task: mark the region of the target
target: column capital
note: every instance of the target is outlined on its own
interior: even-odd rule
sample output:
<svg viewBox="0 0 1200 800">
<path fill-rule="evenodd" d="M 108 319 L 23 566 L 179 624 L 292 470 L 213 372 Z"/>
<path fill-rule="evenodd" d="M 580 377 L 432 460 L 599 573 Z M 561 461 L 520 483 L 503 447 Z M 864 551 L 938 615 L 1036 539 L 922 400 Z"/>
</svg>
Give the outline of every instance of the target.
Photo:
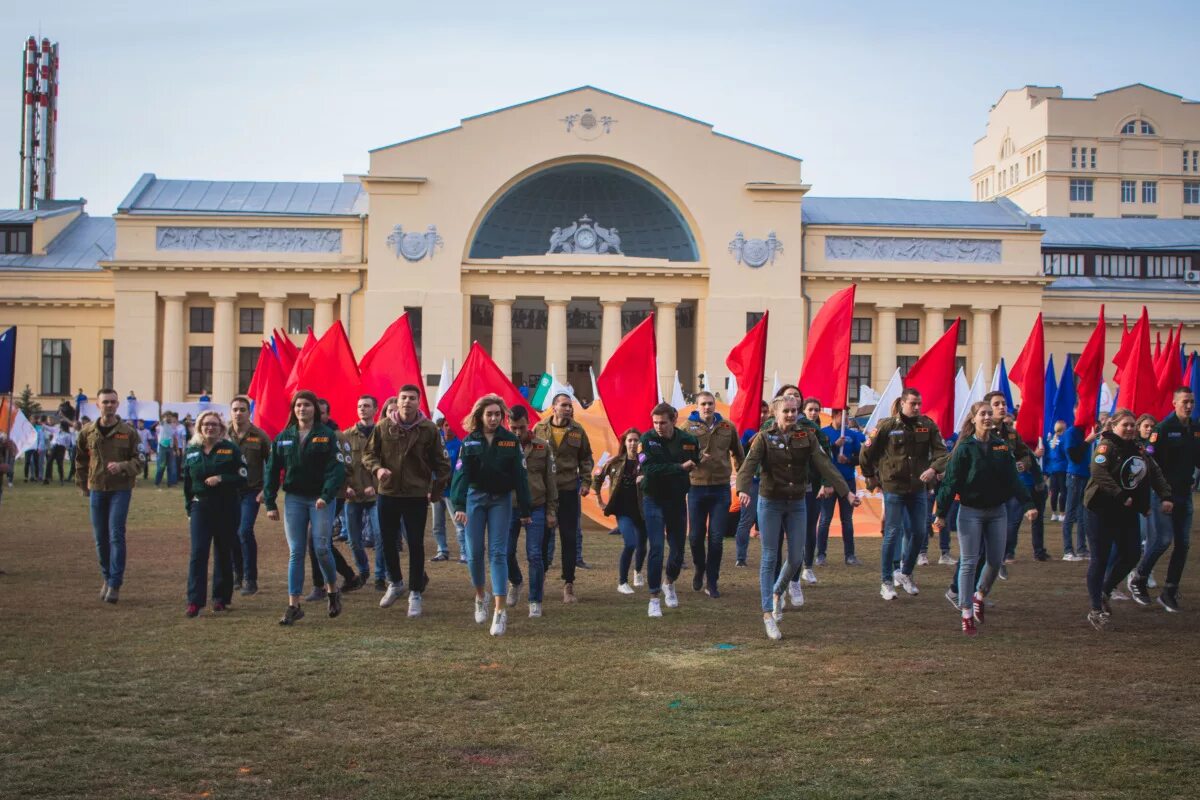
<svg viewBox="0 0 1200 800">
<path fill-rule="evenodd" d="M 315 303 L 332 303 L 336 302 L 338 298 L 337 293 L 332 295 L 310 295 L 310 299 Z"/>
<path fill-rule="evenodd" d="M 972 309 L 972 313 L 976 315 L 984 315 L 993 313 L 998 310 L 998 306 L 974 306 Z"/>
<path fill-rule="evenodd" d="M 682 298 L 672 297 L 664 298 L 655 299 L 654 302 L 655 306 L 659 308 L 676 307 L 682 304 Z"/>
<path fill-rule="evenodd" d="M 228 302 L 233 303 L 237 301 L 237 294 L 216 294 L 210 293 L 209 297 L 215 302 Z"/>
<path fill-rule="evenodd" d="M 571 296 L 559 295 L 548 295 L 544 297 L 544 301 L 548 307 L 553 305 L 556 306 L 565 306 L 570 303 L 573 298 Z"/>
<path fill-rule="evenodd" d="M 493 304 L 506 304 L 510 305 L 516 302 L 516 296 L 503 296 L 491 296 L 490 299 Z"/>
<path fill-rule="evenodd" d="M 287 294 L 281 294 L 265 293 L 259 292 L 258 298 L 266 302 L 285 302 L 287 298 Z"/>
<path fill-rule="evenodd" d="M 180 293 L 158 293 L 159 298 L 166 302 L 178 302 L 183 303 L 186 299 L 186 294 Z"/>
<path fill-rule="evenodd" d="M 623 306 L 626 301 L 624 298 L 610 298 L 602 297 L 598 300 L 601 306 L 614 306 L 618 307 Z"/>
<path fill-rule="evenodd" d="M 875 310 L 878 312 L 889 312 L 894 313 L 900 310 L 904 306 L 898 305 L 875 303 Z"/>
</svg>

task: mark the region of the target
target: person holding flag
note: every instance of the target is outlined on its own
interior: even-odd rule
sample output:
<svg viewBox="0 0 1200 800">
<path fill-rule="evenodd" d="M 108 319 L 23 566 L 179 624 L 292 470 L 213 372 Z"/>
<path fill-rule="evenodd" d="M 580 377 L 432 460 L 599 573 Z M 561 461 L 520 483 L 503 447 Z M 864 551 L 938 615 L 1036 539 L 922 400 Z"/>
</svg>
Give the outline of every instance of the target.
<svg viewBox="0 0 1200 800">
<path fill-rule="evenodd" d="M 724 540 L 729 523 L 729 481 L 735 467 L 740 467 L 744 454 L 735 426 L 715 412 L 716 396 L 707 390 L 696 394 L 697 409 L 690 416 L 684 429 L 699 442 L 699 462 L 689 475 L 690 485 L 688 496 L 689 528 L 689 543 L 694 566 L 693 591 L 704 590 L 709 597 L 718 598 L 720 594 L 718 587 Z"/>
<path fill-rule="evenodd" d="M 853 516 L 854 507 L 847 498 L 836 495 L 830 495 L 818 500 L 819 516 L 817 532 L 816 566 L 825 566 L 830 528 L 835 505 L 838 509 L 842 533 L 845 564 L 851 566 L 860 564 L 855 554 Z M 860 431 L 844 426 L 845 418 L 843 410 L 835 409 L 832 413 L 830 425 L 824 428 L 823 432 L 833 448 L 835 466 L 849 486 L 853 488 L 856 484 L 855 470 L 865 438 Z"/>
<path fill-rule="evenodd" d="M 560 537 L 564 604 L 578 602 L 574 591 L 575 571 L 577 566 L 586 566 L 577 550 L 577 537 L 580 531 L 581 513 L 580 499 L 590 493 L 593 465 L 591 445 L 585 430 L 573 417 L 573 397 L 569 394 L 561 392 L 554 395 L 551 402 L 552 416 L 538 422 L 533 431 L 534 436 L 550 443 L 556 469 L 556 481 L 558 492 L 558 531 Z M 552 558 L 549 540 L 553 537 L 554 528 L 547 525 L 543 552 L 547 562 Z"/>
<path fill-rule="evenodd" d="M 238 540 L 233 550 L 234 589 L 248 597 L 258 592 L 257 545 L 255 525 L 262 497 L 265 465 L 270 451 L 271 439 L 265 432 L 250 422 L 250 398 L 240 394 L 230 401 L 231 422 L 227 434 L 229 438 L 238 447 L 245 462 L 247 473 L 245 484 L 239 489 L 239 518 L 237 532 Z"/>
</svg>

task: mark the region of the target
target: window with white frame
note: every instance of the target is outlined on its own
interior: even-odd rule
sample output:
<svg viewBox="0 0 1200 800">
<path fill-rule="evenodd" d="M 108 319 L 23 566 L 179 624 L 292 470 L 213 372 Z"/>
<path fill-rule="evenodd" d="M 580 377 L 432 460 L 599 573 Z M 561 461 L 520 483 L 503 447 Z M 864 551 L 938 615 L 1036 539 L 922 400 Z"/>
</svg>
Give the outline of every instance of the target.
<svg viewBox="0 0 1200 800">
<path fill-rule="evenodd" d="M 1152 278 L 1182 278 L 1187 271 L 1191 270 L 1192 260 L 1191 256 L 1148 256 L 1146 276 Z"/>
<path fill-rule="evenodd" d="M 1125 123 L 1121 131 L 1121 135 L 1156 135 L 1156 132 L 1152 124 L 1143 119 L 1134 119 Z"/>
<path fill-rule="evenodd" d="M 1118 255 L 1097 255 L 1095 259 L 1095 275 L 1102 277 L 1140 277 L 1140 256 Z"/>
<path fill-rule="evenodd" d="M 1157 181 L 1142 181 L 1142 202 L 1146 204 L 1157 204 Z"/>
<path fill-rule="evenodd" d="M 1072 179 L 1070 182 L 1070 200 L 1073 202 L 1093 202 L 1094 182 L 1092 179 Z"/>
<path fill-rule="evenodd" d="M 1089 154 L 1089 168 L 1095 170 L 1097 167 L 1097 150 L 1095 147 L 1091 147 Z"/>
<path fill-rule="evenodd" d="M 1084 266 L 1085 258 L 1084 254 L 1056 253 L 1049 253 L 1043 255 L 1044 269 L 1044 274 L 1055 276 L 1081 276 L 1085 275 Z"/>
<path fill-rule="evenodd" d="M 1193 205 L 1200 204 L 1200 182 L 1189 181 L 1184 183 L 1183 188 L 1183 200 L 1184 204 Z"/>
<path fill-rule="evenodd" d="M 1121 180 L 1121 202 L 1131 204 L 1136 202 L 1137 192 L 1137 182 L 1134 180 Z"/>
</svg>

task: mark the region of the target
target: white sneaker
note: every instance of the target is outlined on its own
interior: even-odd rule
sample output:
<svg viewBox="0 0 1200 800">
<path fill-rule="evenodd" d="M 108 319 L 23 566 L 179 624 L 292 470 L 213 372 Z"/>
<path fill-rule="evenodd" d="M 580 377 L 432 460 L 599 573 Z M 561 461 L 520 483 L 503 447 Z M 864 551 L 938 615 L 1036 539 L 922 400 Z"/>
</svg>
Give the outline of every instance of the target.
<svg viewBox="0 0 1200 800">
<path fill-rule="evenodd" d="M 633 575 L 633 580 L 632 585 L 635 587 L 642 587 L 644 584 L 644 578 L 640 572 L 635 571 Z"/>
<path fill-rule="evenodd" d="M 885 581 L 881 583 L 880 595 L 885 600 L 891 600 L 895 599 L 897 595 L 893 587 L 887 582 Z"/>
<path fill-rule="evenodd" d="M 1062 560 L 1070 562 L 1078 561 L 1080 558 L 1073 553 L 1066 553 L 1062 556 Z"/>
<path fill-rule="evenodd" d="M 520 585 L 510 583 L 507 594 L 507 604 L 510 608 L 516 606 L 519 601 L 521 588 Z"/>
<path fill-rule="evenodd" d="M 1157 588 L 1158 585 L 1154 578 L 1153 573 L 1147 577 L 1147 588 Z"/>
<path fill-rule="evenodd" d="M 542 615 L 542 607 L 541 603 L 535 602 L 529 602 L 529 618 L 540 618 Z"/>
<path fill-rule="evenodd" d="M 411 618 L 420 617 L 422 614 L 422 599 L 420 593 L 412 592 L 409 595 L 407 616 Z"/>
<path fill-rule="evenodd" d="M 775 621 L 780 621 L 783 619 L 785 602 L 783 594 L 773 594 L 773 606 L 772 615 Z"/>
<path fill-rule="evenodd" d="M 818 581 L 814 571 L 810 568 L 805 568 L 802 573 L 801 580 L 810 584 L 816 584 Z"/>
<path fill-rule="evenodd" d="M 917 566 L 925 566 L 929 565 L 929 561 L 927 556 L 924 552 L 918 555 Z"/>
<path fill-rule="evenodd" d="M 618 593 L 626 595 L 631 595 L 635 593 L 633 588 L 627 583 L 620 583 L 617 588 Z"/>
<path fill-rule="evenodd" d="M 953 566 L 955 563 L 954 559 L 951 558 L 949 554 L 943 554 L 939 557 L 938 564 L 941 565 L 949 565 Z"/>
<path fill-rule="evenodd" d="M 764 624 L 768 638 L 772 640 L 779 640 L 783 637 L 777 623 L 773 616 L 764 617 Z"/>
<path fill-rule="evenodd" d="M 490 630 L 491 636 L 501 636 L 505 634 L 507 622 L 507 610 L 499 610 L 495 612 Z"/>
<path fill-rule="evenodd" d="M 487 615 L 486 612 L 487 605 L 485 599 L 476 598 L 474 602 L 474 619 L 477 624 L 482 624 L 486 622 Z"/>
<path fill-rule="evenodd" d="M 793 607 L 796 608 L 802 607 L 805 601 L 801 582 L 789 582 L 789 598 Z"/>
<path fill-rule="evenodd" d="M 404 590 L 402 584 L 393 583 L 389 583 L 389 586 L 379 603 L 380 608 L 390 608 L 402 595 Z"/>
<path fill-rule="evenodd" d="M 677 608 L 679 604 L 678 597 L 673 583 L 664 583 L 662 587 L 666 606 L 669 608 Z"/>
<path fill-rule="evenodd" d="M 662 618 L 662 612 L 659 598 L 655 597 L 649 600 L 648 609 L 648 616 L 652 618 Z"/>
<path fill-rule="evenodd" d="M 902 570 L 894 570 L 892 576 L 892 584 L 894 588 L 901 588 L 900 576 L 902 575 Z"/>
<path fill-rule="evenodd" d="M 919 594 L 919 590 L 911 576 L 900 573 L 900 584 L 904 591 L 910 595 L 915 595 Z"/>
</svg>

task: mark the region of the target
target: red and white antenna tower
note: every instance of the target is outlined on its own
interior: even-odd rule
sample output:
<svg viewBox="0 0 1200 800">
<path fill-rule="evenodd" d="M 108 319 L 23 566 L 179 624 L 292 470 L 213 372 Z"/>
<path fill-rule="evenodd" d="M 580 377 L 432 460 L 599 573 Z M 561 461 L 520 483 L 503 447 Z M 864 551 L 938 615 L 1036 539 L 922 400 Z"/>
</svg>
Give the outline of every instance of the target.
<svg viewBox="0 0 1200 800">
<path fill-rule="evenodd" d="M 58 83 L 58 46 L 43 38 L 39 47 L 36 37 L 27 38 L 23 60 L 23 105 L 20 154 L 21 162 L 19 208 L 32 209 L 42 200 L 53 200 L 54 194 L 55 157 Z"/>
</svg>

